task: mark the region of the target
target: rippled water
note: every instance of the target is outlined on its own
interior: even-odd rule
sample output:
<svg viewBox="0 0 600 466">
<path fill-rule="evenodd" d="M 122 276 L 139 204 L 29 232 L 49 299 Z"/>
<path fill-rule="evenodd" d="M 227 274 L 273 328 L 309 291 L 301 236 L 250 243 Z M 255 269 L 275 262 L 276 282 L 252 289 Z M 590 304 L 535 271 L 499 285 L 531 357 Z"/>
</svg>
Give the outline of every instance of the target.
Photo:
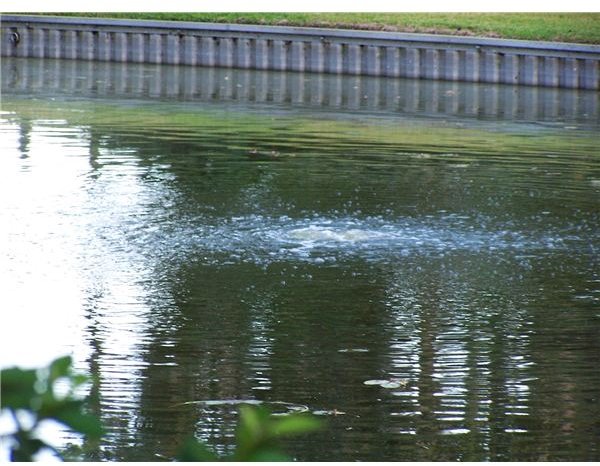
<svg viewBox="0 0 600 466">
<path fill-rule="evenodd" d="M 239 402 L 264 403 L 277 412 L 309 411 L 328 420 L 326 431 L 290 441 L 287 448 L 298 460 L 476 461 L 599 460 L 600 416 L 600 166 L 597 93 L 407 81 L 164 67 L 5 59 L 2 63 L 2 112 L 0 122 L 0 277 L 3 291 L 2 366 L 41 364 L 60 354 L 73 353 L 79 369 L 97 375 L 92 408 L 109 430 L 89 459 L 154 460 L 173 457 L 178 444 L 192 431 L 222 453 L 231 450 Z M 516 95 L 514 113 L 500 96 Z M 520 111 L 520 102 L 536 103 L 535 110 Z M 61 442 L 77 441 L 64 433 Z"/>
</svg>

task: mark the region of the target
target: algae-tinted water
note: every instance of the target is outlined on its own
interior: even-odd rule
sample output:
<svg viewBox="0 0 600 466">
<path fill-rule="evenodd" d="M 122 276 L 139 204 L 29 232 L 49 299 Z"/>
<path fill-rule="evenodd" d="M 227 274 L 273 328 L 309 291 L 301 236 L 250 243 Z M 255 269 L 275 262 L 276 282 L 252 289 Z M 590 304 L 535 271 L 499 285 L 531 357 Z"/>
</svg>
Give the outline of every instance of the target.
<svg viewBox="0 0 600 466">
<path fill-rule="evenodd" d="M 0 122 L 0 249 L 3 298 L 2 365 L 42 363 L 66 352 L 73 353 L 79 369 L 96 375 L 94 410 L 109 432 L 89 458 L 123 460 L 172 458 L 178 445 L 192 432 L 221 452 L 231 450 L 239 400 L 260 402 L 282 411 L 310 411 L 327 419 L 327 430 L 288 442 L 287 449 L 297 460 L 473 460 L 599 460 L 600 416 L 600 183 L 598 121 L 593 93 L 538 91 L 535 119 L 522 112 L 508 115 L 482 98 L 476 112 L 459 106 L 427 107 L 430 98 L 516 94 L 532 100 L 530 89 L 435 83 L 295 75 L 193 69 L 148 67 L 61 62 L 68 73 L 51 61 L 3 60 L 2 118 Z M 322 89 L 316 98 L 273 92 L 272 83 L 302 82 L 306 89 Z M 396 89 L 398 102 L 422 99 L 411 110 L 383 99 L 369 104 L 381 89 Z M 570 113 L 555 102 L 576 102 L 580 112 Z M 229 89 L 218 96 L 205 89 Z M 171 72 L 180 80 L 162 79 Z M 62 442 L 76 441 L 64 433 Z"/>
</svg>

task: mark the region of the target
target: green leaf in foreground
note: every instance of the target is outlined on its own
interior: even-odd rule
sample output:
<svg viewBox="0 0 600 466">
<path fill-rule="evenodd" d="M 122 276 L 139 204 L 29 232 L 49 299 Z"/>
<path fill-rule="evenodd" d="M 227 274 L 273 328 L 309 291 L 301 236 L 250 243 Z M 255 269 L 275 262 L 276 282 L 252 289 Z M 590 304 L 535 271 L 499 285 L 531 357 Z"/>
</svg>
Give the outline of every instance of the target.
<svg viewBox="0 0 600 466">
<path fill-rule="evenodd" d="M 177 460 L 184 462 L 207 461 L 217 461 L 219 458 L 202 443 L 190 436 L 184 443 L 180 449 L 177 456 Z"/>
<path fill-rule="evenodd" d="M 275 437 L 297 435 L 311 432 L 318 429 L 322 426 L 322 422 L 311 415 L 307 414 L 296 414 L 298 415 L 280 416 L 271 422 L 270 429 L 270 434 Z"/>
<path fill-rule="evenodd" d="M 61 423 L 75 432 L 82 434 L 89 439 L 98 439 L 102 434 L 102 426 L 97 418 L 85 412 L 85 398 L 75 394 L 75 389 L 87 381 L 88 377 L 72 373 L 72 357 L 66 356 L 54 360 L 49 366 L 36 369 L 7 368 L 0 372 L 0 387 L 2 398 L 2 413 L 8 413 L 16 424 L 16 430 L 4 436 L 8 438 L 11 459 L 15 461 L 32 461 L 42 449 L 52 449 L 60 458 L 61 454 L 54 447 L 38 437 L 37 428 L 42 420 L 52 420 Z M 31 425 L 23 425 L 17 413 L 26 411 L 32 420 Z"/>
<path fill-rule="evenodd" d="M 217 456 L 204 445 L 193 437 L 186 440 L 180 449 L 176 459 L 180 461 L 214 461 L 218 460 L 239 461 L 292 461 L 290 457 L 283 452 L 280 444 L 281 438 L 312 432 L 322 427 L 323 423 L 310 414 L 297 414 L 273 415 L 265 406 L 243 405 L 240 408 L 240 417 L 236 434 L 236 449 L 231 456 L 221 458 Z"/>
</svg>

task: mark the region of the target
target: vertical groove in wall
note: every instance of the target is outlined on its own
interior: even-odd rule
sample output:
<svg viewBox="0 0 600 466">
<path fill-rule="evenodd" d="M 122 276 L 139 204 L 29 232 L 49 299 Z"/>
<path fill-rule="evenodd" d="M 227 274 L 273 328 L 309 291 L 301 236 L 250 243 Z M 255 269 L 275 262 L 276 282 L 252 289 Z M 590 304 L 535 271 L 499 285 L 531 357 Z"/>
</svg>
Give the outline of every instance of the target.
<svg viewBox="0 0 600 466">
<path fill-rule="evenodd" d="M 281 40 L 274 40 L 272 48 L 272 65 L 274 70 L 283 71 L 287 69 L 287 62 L 286 45 L 285 41 Z"/>
<path fill-rule="evenodd" d="M 235 40 L 234 46 L 234 63 L 237 68 L 246 69 L 250 68 L 250 66 L 249 39 L 240 37 Z"/>
<path fill-rule="evenodd" d="M 95 55 L 95 59 L 99 61 L 108 61 L 107 55 L 108 53 L 108 33 L 102 31 L 97 33 L 97 39 Z"/>
<path fill-rule="evenodd" d="M 405 53 L 406 77 L 411 78 L 419 78 L 421 71 L 420 67 L 421 59 L 421 49 L 417 48 L 406 48 Z"/>
<path fill-rule="evenodd" d="M 76 45 L 75 40 L 76 36 L 76 32 L 71 30 L 62 31 L 62 35 L 61 39 L 63 44 L 62 45 L 62 58 L 71 60 L 76 58 Z"/>
<path fill-rule="evenodd" d="M 230 68 L 230 67 L 234 66 L 234 60 L 233 62 L 234 54 L 234 44 L 232 38 L 219 38 L 219 66 Z"/>
<path fill-rule="evenodd" d="M 365 51 L 366 59 L 365 70 L 366 68 L 366 74 L 373 76 L 380 76 L 381 72 L 380 65 L 381 67 L 380 52 L 380 47 L 374 46 L 367 46 Z"/>
<path fill-rule="evenodd" d="M 368 76 L 370 76 L 368 62 L 369 64 L 369 48 L 370 46 L 366 44 L 361 44 L 360 46 L 359 44 L 360 56 L 360 74 Z"/>
<path fill-rule="evenodd" d="M 559 86 L 568 88 L 572 87 L 573 77 L 573 59 L 569 58 L 561 58 L 560 60 L 561 64 L 559 72 Z"/>
<path fill-rule="evenodd" d="M 388 77 L 400 77 L 400 52 L 399 48 L 395 47 L 385 47 L 384 58 L 384 75 Z"/>
<path fill-rule="evenodd" d="M 35 58 L 44 58 L 44 36 L 45 30 L 41 29 L 34 29 L 31 34 L 31 56 Z"/>
<path fill-rule="evenodd" d="M 135 33 L 130 35 L 129 48 L 127 55 L 128 57 L 128 61 L 135 63 L 145 63 L 144 44 L 144 35 L 137 33 Z"/>
<path fill-rule="evenodd" d="M 183 63 L 190 66 L 196 66 L 198 61 L 198 41 L 197 36 L 189 35 L 184 38 L 183 49 Z"/>
<path fill-rule="evenodd" d="M 198 58 L 198 64 L 202 66 L 214 66 L 214 52 L 215 46 L 213 37 L 202 37 L 200 40 L 200 52 Z"/>
<path fill-rule="evenodd" d="M 361 49 L 359 45 L 353 43 L 349 43 L 346 48 L 347 52 L 345 55 L 347 56 L 346 64 L 344 68 L 344 72 L 351 75 L 359 75 L 361 72 Z"/>
<path fill-rule="evenodd" d="M 135 34 L 132 40 L 136 50 L 135 49 L 134 59 L 137 60 L 135 63 L 148 63 L 150 60 L 150 36 L 147 34 Z"/>
<path fill-rule="evenodd" d="M 300 41 L 293 41 L 290 46 L 290 56 L 289 69 L 293 71 L 304 71 L 305 65 L 304 42 Z"/>
<path fill-rule="evenodd" d="M 127 62 L 127 35 L 124 33 L 118 32 L 112 34 L 113 45 L 113 51 L 112 60 L 116 62 Z"/>
<path fill-rule="evenodd" d="M 9 57 L 13 56 L 13 52 L 15 48 L 13 44 L 13 39 L 10 38 L 14 36 L 15 32 L 14 28 L 7 28 L 0 39 L 0 52 L 2 57 Z"/>
<path fill-rule="evenodd" d="M 232 38 L 231 51 L 231 59 L 232 67 L 237 68 L 243 68 L 240 64 L 240 52 L 241 42 L 245 39 L 238 37 Z"/>
<path fill-rule="evenodd" d="M 458 60 L 457 68 L 457 72 L 456 76 L 458 81 L 466 81 L 466 51 L 461 49 L 462 50 L 457 50 L 457 62 Z"/>
<path fill-rule="evenodd" d="M 25 57 L 29 56 L 29 32 L 27 28 L 21 27 L 15 31 L 19 38 L 18 46 L 16 47 L 17 57 Z"/>
<path fill-rule="evenodd" d="M 428 59 L 430 63 L 430 70 L 431 78 L 429 79 L 439 80 L 442 76 L 441 71 L 442 73 L 441 58 L 441 51 L 437 49 L 432 49 L 428 51 L 429 53 Z"/>
<path fill-rule="evenodd" d="M 80 50 L 80 58 L 83 60 L 90 61 L 94 59 L 95 51 L 94 37 L 94 33 L 90 31 L 82 31 L 82 34 Z"/>
<path fill-rule="evenodd" d="M 501 71 L 499 77 L 499 82 L 507 84 L 517 84 L 519 79 L 519 57 L 513 54 L 503 54 L 500 56 L 501 66 Z"/>
<path fill-rule="evenodd" d="M 284 68 L 286 71 L 291 70 L 292 62 L 292 50 L 291 46 L 292 42 L 288 40 L 282 40 L 283 58 L 283 64 Z"/>
<path fill-rule="evenodd" d="M 400 48 L 399 49 L 399 77 L 405 78 L 409 77 L 408 70 L 408 63 L 407 48 L 403 47 L 402 47 Z"/>
<path fill-rule="evenodd" d="M 520 62 L 520 84 L 531 85 L 538 85 L 538 59 L 533 56 L 524 56 Z"/>
<path fill-rule="evenodd" d="M 585 60 L 584 77 L 582 87 L 589 89 L 599 89 L 599 80 L 600 82 L 599 69 L 600 64 L 598 61 L 589 59 Z"/>
<path fill-rule="evenodd" d="M 479 73 L 480 69 L 480 54 L 479 50 L 469 50 L 465 52 L 465 80 L 476 82 L 480 82 L 480 77 Z"/>
<path fill-rule="evenodd" d="M 163 42 L 163 63 L 168 64 L 174 65 L 178 64 L 179 54 L 179 49 L 178 36 L 174 34 L 165 34 Z"/>
<path fill-rule="evenodd" d="M 307 67 L 307 71 L 312 72 L 320 73 L 324 72 L 325 68 L 324 45 L 321 41 L 316 40 L 311 42 L 310 47 L 310 57 L 309 66 Z"/>
<path fill-rule="evenodd" d="M 215 53 L 214 61 L 214 65 L 218 67 L 225 67 L 227 62 L 225 38 L 219 37 L 214 37 L 214 55 Z"/>
<path fill-rule="evenodd" d="M 559 68 L 560 66 L 558 58 L 554 57 L 544 57 L 543 61 L 544 65 L 543 68 L 542 85 L 549 87 L 557 87 L 559 84 Z"/>
<path fill-rule="evenodd" d="M 255 68 L 261 70 L 268 70 L 268 44 L 266 39 L 259 38 L 254 41 L 254 58 Z"/>
<path fill-rule="evenodd" d="M 446 50 L 443 55 L 443 79 L 450 81 L 457 81 L 459 75 L 460 65 L 459 60 L 460 58 L 458 50 Z"/>
<path fill-rule="evenodd" d="M 483 82 L 491 83 L 495 83 L 499 82 L 500 74 L 500 63 L 498 54 L 495 52 L 483 52 L 482 57 L 483 55 L 480 65 L 481 67 L 479 73 L 482 78 Z"/>
<path fill-rule="evenodd" d="M 327 55 L 325 72 L 333 74 L 338 74 L 342 73 L 343 69 L 342 52 L 342 45 L 339 43 L 329 43 L 326 47 L 326 54 Z"/>
<path fill-rule="evenodd" d="M 151 34 L 148 39 L 147 58 L 150 63 L 154 64 L 158 64 L 162 63 L 162 36 L 159 34 Z"/>
</svg>

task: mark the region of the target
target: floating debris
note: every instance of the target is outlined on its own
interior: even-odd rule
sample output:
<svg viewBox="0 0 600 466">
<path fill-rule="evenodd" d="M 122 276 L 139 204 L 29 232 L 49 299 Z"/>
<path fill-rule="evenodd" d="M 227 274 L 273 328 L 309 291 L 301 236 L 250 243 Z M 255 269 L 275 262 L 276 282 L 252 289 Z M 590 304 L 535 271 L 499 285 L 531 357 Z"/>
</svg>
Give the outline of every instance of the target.
<svg viewBox="0 0 600 466">
<path fill-rule="evenodd" d="M 332 409 L 334 410 L 318 410 L 312 411 L 312 414 L 317 415 L 333 415 L 335 416 L 340 415 L 344 415 L 347 413 L 336 409 Z"/>
<path fill-rule="evenodd" d="M 392 389 L 401 388 L 407 386 L 409 381 L 406 379 L 390 379 L 386 380 L 372 379 L 374 380 L 369 380 L 362 382 L 366 385 L 376 385 L 388 389 Z"/>
<path fill-rule="evenodd" d="M 281 158 L 281 152 L 274 150 L 261 150 L 254 148 L 247 151 L 246 155 L 252 159 L 261 160 L 275 160 Z"/>
<path fill-rule="evenodd" d="M 369 350 L 365 348 L 349 348 L 345 349 L 341 349 L 337 351 L 340 353 L 364 353 L 369 352 Z"/>
<path fill-rule="evenodd" d="M 182 405 L 196 405 L 208 407 L 223 406 L 252 405 L 259 405 L 267 407 L 271 409 L 273 415 L 285 415 L 295 413 L 309 412 L 309 407 L 304 405 L 280 401 L 265 401 L 250 399 L 224 399 L 222 400 L 206 400 L 190 401 L 179 404 Z"/>
<path fill-rule="evenodd" d="M 363 382 L 366 385 L 380 385 L 383 383 L 388 382 L 384 380 L 368 380 Z"/>
</svg>

